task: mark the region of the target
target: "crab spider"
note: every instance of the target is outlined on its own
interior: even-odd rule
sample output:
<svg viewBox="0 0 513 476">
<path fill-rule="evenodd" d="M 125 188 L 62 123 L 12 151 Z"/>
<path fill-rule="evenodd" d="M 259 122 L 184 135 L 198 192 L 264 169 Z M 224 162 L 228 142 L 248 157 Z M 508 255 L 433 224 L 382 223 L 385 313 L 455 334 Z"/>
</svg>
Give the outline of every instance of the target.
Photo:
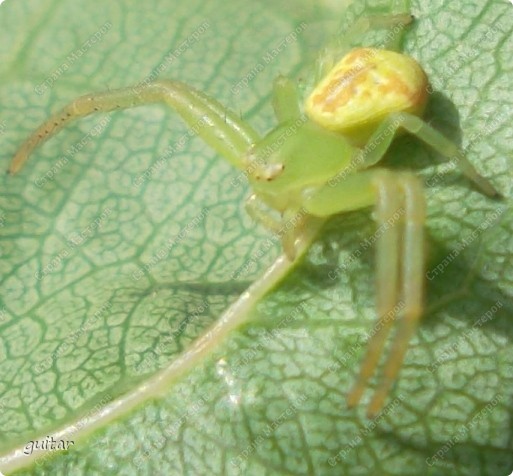
<svg viewBox="0 0 513 476">
<path fill-rule="evenodd" d="M 139 86 L 86 95 L 76 99 L 42 124 L 21 146 L 13 158 L 9 171 L 13 174 L 18 171 L 35 148 L 71 121 L 98 111 L 104 112 L 160 102 L 170 105 L 190 127 L 203 123 L 197 134 L 221 156 L 246 174 L 253 191 L 247 203 L 248 212 L 267 228 L 280 233 L 285 253 L 292 261 L 295 257 L 295 242 L 308 224 L 308 217 L 328 217 L 335 214 L 372 207 L 380 230 L 376 243 L 377 326 L 370 339 L 356 382 L 347 397 L 349 407 L 357 404 L 379 363 L 388 334 L 397 319 L 398 328 L 383 368 L 383 378 L 368 406 L 368 414 L 373 415 L 381 409 L 401 367 L 407 348 L 423 309 L 424 239 L 425 204 L 423 186 L 412 172 L 389 170 L 376 166 L 385 154 L 397 132 L 408 132 L 436 150 L 441 156 L 455 161 L 463 174 L 488 196 L 498 196 L 493 186 L 477 172 L 458 147 L 421 119 L 428 96 L 428 80 L 422 68 L 414 59 L 390 48 L 356 48 L 343 55 L 338 44 L 324 51 L 318 63 L 318 82 L 302 107 L 295 83 L 283 76 L 276 79 L 273 90 L 273 104 L 278 124 L 262 139 L 253 128 L 209 96 L 179 81 L 161 80 Z M 406 25 L 411 21 L 411 15 L 395 15 L 388 17 L 367 18 L 355 25 L 355 30 Z M 292 227 L 283 226 L 294 216 L 299 216 Z"/>
</svg>

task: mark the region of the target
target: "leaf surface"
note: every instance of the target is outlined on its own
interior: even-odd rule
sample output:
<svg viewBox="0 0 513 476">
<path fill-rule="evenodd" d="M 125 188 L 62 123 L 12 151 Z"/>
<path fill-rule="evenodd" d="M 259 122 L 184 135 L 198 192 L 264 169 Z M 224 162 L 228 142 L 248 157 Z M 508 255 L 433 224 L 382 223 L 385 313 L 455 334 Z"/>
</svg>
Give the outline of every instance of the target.
<svg viewBox="0 0 513 476">
<path fill-rule="evenodd" d="M 188 367 L 178 357 L 194 348 L 194 342 L 278 259 L 279 242 L 247 217 L 242 204 L 249 190 L 237 172 L 191 135 L 171 110 L 158 105 L 88 117 L 71 125 L 36 152 L 19 176 L 1 178 L 0 419 L 1 470 L 15 467 L 14 450 L 63 428 L 74 429 L 71 451 L 31 460 L 16 474 L 193 474 L 508 475 L 513 468 L 512 401 L 513 370 L 512 331 L 513 258 L 511 192 L 513 8 L 506 2 L 437 2 L 412 4 L 417 23 L 407 35 L 405 49 L 422 63 L 434 87 L 427 119 L 463 147 L 472 163 L 507 197 L 499 203 L 481 195 L 457 173 L 440 164 L 435 154 L 408 136 L 397 140 L 384 162 L 386 166 L 416 169 L 426 182 L 429 242 L 427 311 L 383 415 L 373 421 L 365 418 L 365 403 L 349 411 L 344 401 L 366 347 L 362 341 L 374 324 L 373 249 L 362 245 L 375 231 L 369 212 L 353 213 L 332 219 L 297 266 L 282 266 L 283 281 L 263 297 L 251 291 L 237 326 L 224 337 L 210 337 L 210 348 Z M 262 134 L 274 124 L 269 100 L 272 81 L 277 74 L 300 75 L 340 20 L 347 25 L 363 12 L 390 12 L 388 3 L 360 2 L 348 9 L 326 3 L 277 1 L 101 2 L 43 1 L 9 2 L 0 7 L 0 156 L 5 167 L 22 140 L 48 115 L 80 94 L 135 84 L 150 77 L 177 78 L 208 93 L 241 114 Z M 154 375 L 173 366 L 184 369 L 162 385 Z M 102 411 L 117 405 L 122 416 L 102 420 Z M 297 38 L 285 44 L 282 40 L 299 29 Z M 142 394 L 135 406 L 126 395 Z"/>
</svg>

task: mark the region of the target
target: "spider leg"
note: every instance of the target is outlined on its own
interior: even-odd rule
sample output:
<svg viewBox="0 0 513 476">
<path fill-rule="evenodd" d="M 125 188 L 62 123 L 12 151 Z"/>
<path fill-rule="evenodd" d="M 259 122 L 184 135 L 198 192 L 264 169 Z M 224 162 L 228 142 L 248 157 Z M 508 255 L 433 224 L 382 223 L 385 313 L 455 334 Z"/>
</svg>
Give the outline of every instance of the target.
<svg viewBox="0 0 513 476">
<path fill-rule="evenodd" d="M 360 368 L 357 380 L 347 397 L 348 405 L 352 406 L 358 403 L 371 377 L 376 370 L 383 352 L 385 341 L 399 313 L 405 317 L 393 342 L 390 354 L 385 364 L 383 383 L 379 386 L 368 408 L 368 414 L 373 415 L 380 410 L 401 367 L 408 344 L 422 311 L 422 290 L 424 271 L 423 244 L 424 200 L 422 186 L 415 176 L 408 173 L 394 174 L 388 171 L 379 169 L 370 169 L 349 175 L 332 186 L 326 185 L 316 190 L 305 192 L 305 210 L 312 215 L 322 217 L 336 213 L 359 209 L 374 205 L 378 227 L 375 235 L 376 247 L 377 277 L 376 281 L 378 321 L 367 346 L 367 351 Z"/>
<path fill-rule="evenodd" d="M 402 174 L 398 180 L 398 185 L 402 188 L 404 199 L 404 219 L 401 280 L 401 298 L 397 305 L 401 307 L 397 331 L 390 348 L 389 355 L 384 364 L 383 371 L 383 378 L 368 407 L 368 414 L 372 416 L 379 412 L 401 368 L 408 345 L 416 329 L 422 313 L 423 302 L 424 254 L 424 241 L 425 203 L 422 185 L 418 179 L 412 174 Z"/>
<path fill-rule="evenodd" d="M 399 263 L 400 239 L 399 224 L 402 220 L 403 213 L 401 192 L 396 183 L 391 173 L 384 173 L 376 176 L 376 183 L 377 191 L 375 215 L 380 233 L 376 241 L 376 271 L 377 309 L 378 321 L 367 344 L 366 356 L 360 366 L 360 372 L 356 382 L 347 397 L 348 406 L 352 407 L 358 403 L 371 377 L 378 365 L 387 338 L 393 325 L 397 309 L 399 274 Z"/>
<path fill-rule="evenodd" d="M 373 166 L 382 158 L 400 127 L 424 142 L 445 158 L 454 161 L 464 175 L 478 187 L 481 192 L 491 197 L 497 197 L 501 195 L 487 179 L 479 174 L 457 146 L 443 135 L 420 118 L 412 114 L 402 112 L 390 114 L 375 131 L 361 151 L 356 164 L 359 170 Z"/>
<path fill-rule="evenodd" d="M 13 174 L 19 171 L 33 150 L 73 120 L 98 112 L 107 112 L 118 109 L 124 109 L 154 103 L 165 103 L 172 107 L 190 127 L 194 129 L 203 140 L 233 165 L 239 168 L 244 168 L 243 155 L 250 146 L 258 140 L 258 134 L 234 114 L 215 100 L 187 85 L 178 81 L 160 80 L 148 84 L 86 95 L 78 98 L 50 117 L 32 133 L 17 151 L 9 167 L 9 172 Z"/>
</svg>

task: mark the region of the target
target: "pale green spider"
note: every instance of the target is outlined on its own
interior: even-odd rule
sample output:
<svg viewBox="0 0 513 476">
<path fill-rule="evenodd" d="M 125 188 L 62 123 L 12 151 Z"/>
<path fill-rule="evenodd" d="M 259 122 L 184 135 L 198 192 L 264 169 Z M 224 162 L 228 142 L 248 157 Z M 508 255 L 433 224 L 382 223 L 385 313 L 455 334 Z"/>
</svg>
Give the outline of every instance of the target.
<svg viewBox="0 0 513 476">
<path fill-rule="evenodd" d="M 162 80 L 141 86 L 86 95 L 76 99 L 41 125 L 22 145 L 12 161 L 9 171 L 16 174 L 33 149 L 74 119 L 99 111 L 104 112 L 162 101 L 174 108 L 190 127 L 203 123 L 198 133 L 208 145 L 247 176 L 253 192 L 247 203 L 250 214 L 270 230 L 280 233 L 285 253 L 293 261 L 296 240 L 308 225 L 308 216 L 325 217 L 340 213 L 375 206 L 375 219 L 382 230 L 377 239 L 377 312 L 379 321 L 370 339 L 357 381 L 347 397 L 349 406 L 357 404 L 380 359 L 386 339 L 397 313 L 402 319 L 384 367 L 384 377 L 369 404 L 368 414 L 375 414 L 382 406 L 399 371 L 423 307 L 425 199 L 422 184 L 412 173 L 374 167 L 383 157 L 400 127 L 432 147 L 442 156 L 455 160 L 464 174 L 489 196 L 498 195 L 493 186 L 474 169 L 455 145 L 421 119 L 428 95 L 428 80 L 420 65 L 410 57 L 394 51 L 400 44 L 398 33 L 385 49 L 370 48 L 344 49 L 340 43 L 332 45 L 322 53 L 318 62 L 319 81 L 307 99 L 302 113 L 295 83 L 281 76 L 274 82 L 273 103 L 278 125 L 262 138 L 247 124 L 212 98 L 181 82 Z M 411 15 L 366 18 L 354 25 L 354 31 L 373 28 L 403 27 L 411 22 Z M 294 219 L 294 226 L 287 226 Z"/>
</svg>

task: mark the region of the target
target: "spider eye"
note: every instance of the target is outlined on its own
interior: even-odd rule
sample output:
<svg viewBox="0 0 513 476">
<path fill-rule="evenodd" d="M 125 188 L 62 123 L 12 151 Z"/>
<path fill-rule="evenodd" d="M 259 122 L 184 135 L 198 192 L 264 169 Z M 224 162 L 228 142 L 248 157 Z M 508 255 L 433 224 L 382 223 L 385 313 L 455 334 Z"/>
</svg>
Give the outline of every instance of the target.
<svg viewBox="0 0 513 476">
<path fill-rule="evenodd" d="M 276 178 L 283 172 L 284 168 L 284 164 L 279 163 L 277 164 L 270 164 L 265 167 L 265 177 L 267 181 L 270 181 Z"/>
</svg>

